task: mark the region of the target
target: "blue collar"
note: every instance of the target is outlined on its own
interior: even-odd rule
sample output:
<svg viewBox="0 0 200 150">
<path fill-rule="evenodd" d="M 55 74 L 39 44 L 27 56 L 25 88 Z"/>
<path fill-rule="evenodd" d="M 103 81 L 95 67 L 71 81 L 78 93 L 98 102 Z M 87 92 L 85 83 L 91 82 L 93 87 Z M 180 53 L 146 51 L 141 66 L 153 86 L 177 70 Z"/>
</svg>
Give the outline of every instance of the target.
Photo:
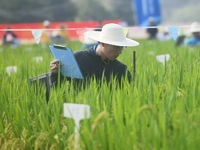
<svg viewBox="0 0 200 150">
<path fill-rule="evenodd" d="M 99 44 L 95 44 L 92 49 L 96 54 L 96 49 L 98 45 Z"/>
</svg>

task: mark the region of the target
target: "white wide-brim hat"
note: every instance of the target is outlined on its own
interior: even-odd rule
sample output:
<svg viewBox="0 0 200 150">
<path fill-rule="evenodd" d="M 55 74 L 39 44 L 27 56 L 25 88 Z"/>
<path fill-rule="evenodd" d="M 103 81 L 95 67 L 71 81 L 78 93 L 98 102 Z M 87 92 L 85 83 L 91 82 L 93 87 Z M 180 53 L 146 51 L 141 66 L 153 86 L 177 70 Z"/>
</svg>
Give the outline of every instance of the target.
<svg viewBox="0 0 200 150">
<path fill-rule="evenodd" d="M 84 40 L 83 43 L 86 44 L 97 44 L 97 41 L 90 38 L 86 36 L 84 36 Z"/>
<path fill-rule="evenodd" d="M 200 24 L 197 22 L 193 22 L 191 25 L 190 31 L 193 33 L 196 32 L 200 32 Z"/>
<path fill-rule="evenodd" d="M 134 46 L 138 46 L 139 44 L 138 42 L 128 38 L 127 39 L 123 30 L 122 26 L 121 26 L 117 24 L 111 23 L 103 26 L 102 31 L 88 31 L 84 33 L 85 35 L 86 36 L 90 38 L 99 42 L 108 44 L 118 46 L 128 46 L 126 47 Z"/>
</svg>

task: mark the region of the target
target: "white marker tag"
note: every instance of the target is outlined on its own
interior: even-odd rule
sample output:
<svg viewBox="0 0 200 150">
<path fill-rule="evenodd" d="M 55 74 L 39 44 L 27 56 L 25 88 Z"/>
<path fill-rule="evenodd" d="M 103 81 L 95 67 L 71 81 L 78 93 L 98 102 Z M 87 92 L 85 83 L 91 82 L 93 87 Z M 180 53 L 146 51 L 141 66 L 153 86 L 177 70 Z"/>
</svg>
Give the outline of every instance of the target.
<svg viewBox="0 0 200 150">
<path fill-rule="evenodd" d="M 165 64 L 165 62 L 169 61 L 170 57 L 170 55 L 169 54 L 165 54 L 163 55 L 157 55 L 156 57 L 157 61 L 162 63 Z"/>
<path fill-rule="evenodd" d="M 89 105 L 81 104 L 73 104 L 65 103 L 64 106 L 64 116 L 70 118 L 74 118 L 72 119 L 77 120 L 88 119 L 90 116 L 90 107 Z"/>
<path fill-rule="evenodd" d="M 41 56 L 36 56 L 38 57 L 34 57 L 34 58 L 37 63 L 39 63 L 43 61 L 43 57 Z"/>
<path fill-rule="evenodd" d="M 74 104 L 64 103 L 64 116 L 70 118 L 72 118 L 74 120 L 75 126 L 75 149 L 80 150 L 79 137 L 80 120 L 84 119 L 88 119 L 90 116 L 90 107 L 89 105 L 81 104 Z"/>
<path fill-rule="evenodd" d="M 17 71 L 17 66 L 8 66 L 7 65 L 6 70 L 9 76 L 11 76 L 12 73 L 16 73 Z"/>
</svg>

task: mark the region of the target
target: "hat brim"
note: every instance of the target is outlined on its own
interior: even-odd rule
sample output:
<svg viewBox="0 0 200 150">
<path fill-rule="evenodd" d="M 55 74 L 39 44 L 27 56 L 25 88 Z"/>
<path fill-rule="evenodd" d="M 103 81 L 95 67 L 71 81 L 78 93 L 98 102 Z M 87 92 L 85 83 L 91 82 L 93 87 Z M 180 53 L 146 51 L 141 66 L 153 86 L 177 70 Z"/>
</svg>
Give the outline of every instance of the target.
<svg viewBox="0 0 200 150">
<path fill-rule="evenodd" d="M 96 44 L 97 42 L 97 41 L 92 39 L 88 37 L 85 37 L 83 43 L 86 44 Z"/>
<path fill-rule="evenodd" d="M 191 31 L 192 33 L 196 32 L 200 32 L 200 28 L 195 28 L 197 29 L 191 29 Z"/>
<path fill-rule="evenodd" d="M 123 38 L 123 39 L 119 41 L 115 41 L 109 40 L 105 38 L 102 38 L 101 36 L 101 32 L 99 31 L 87 31 L 83 34 L 88 37 L 99 42 L 112 45 L 119 46 L 125 46 L 129 47 L 133 46 L 137 46 L 140 44 L 136 41 L 128 38 Z"/>
</svg>

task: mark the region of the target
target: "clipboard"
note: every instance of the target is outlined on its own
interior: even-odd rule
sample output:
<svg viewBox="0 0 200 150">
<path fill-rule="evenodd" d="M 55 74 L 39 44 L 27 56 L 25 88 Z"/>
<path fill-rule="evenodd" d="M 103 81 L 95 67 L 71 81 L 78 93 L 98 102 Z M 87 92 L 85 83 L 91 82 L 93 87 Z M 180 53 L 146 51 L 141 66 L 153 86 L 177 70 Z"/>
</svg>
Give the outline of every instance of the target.
<svg viewBox="0 0 200 150">
<path fill-rule="evenodd" d="M 73 53 L 70 48 L 66 48 L 66 47 L 62 45 L 52 44 L 54 45 L 49 45 L 50 50 L 54 58 L 54 59 L 59 60 L 62 65 L 60 69 L 61 69 L 61 73 L 64 77 L 65 76 L 78 79 L 84 79 L 84 78 L 81 71 L 75 58 Z"/>
</svg>

